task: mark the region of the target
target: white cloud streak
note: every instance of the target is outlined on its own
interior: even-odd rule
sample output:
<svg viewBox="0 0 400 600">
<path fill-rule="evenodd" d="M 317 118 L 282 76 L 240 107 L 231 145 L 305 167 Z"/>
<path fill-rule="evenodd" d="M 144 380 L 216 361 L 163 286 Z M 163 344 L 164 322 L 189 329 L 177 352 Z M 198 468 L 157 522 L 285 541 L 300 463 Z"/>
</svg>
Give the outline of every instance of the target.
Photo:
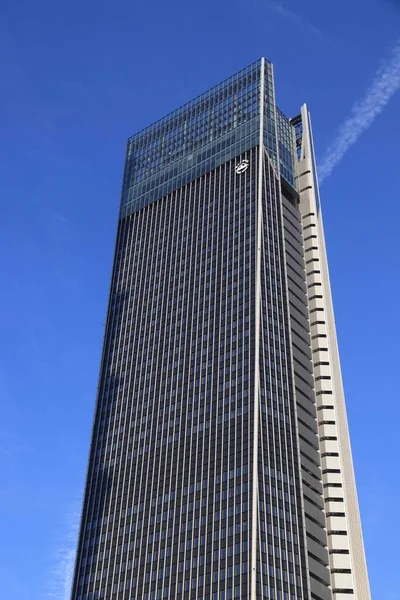
<svg viewBox="0 0 400 600">
<path fill-rule="evenodd" d="M 75 559 L 77 539 L 80 519 L 80 514 L 78 510 L 73 509 L 68 516 L 68 520 L 64 534 L 60 536 L 60 542 L 54 553 L 54 559 L 47 586 L 47 598 L 57 600 L 70 600 L 72 582 Z"/>
<path fill-rule="evenodd" d="M 321 30 L 316 27 L 299 14 L 287 8 L 280 2 L 275 2 L 271 0 L 268 0 L 267 5 L 270 9 L 284 19 L 291 22 L 302 30 L 308 32 L 312 34 L 318 38 L 323 38 L 324 36 Z"/>
<path fill-rule="evenodd" d="M 392 97 L 400 87 L 400 38 L 393 48 L 388 58 L 377 71 L 373 80 L 362 99 L 354 104 L 349 115 L 341 125 L 334 140 L 325 153 L 318 169 L 320 183 L 326 179 L 340 162 L 346 153 L 358 140 L 362 133 L 368 129 L 376 118 L 383 110 Z"/>
</svg>

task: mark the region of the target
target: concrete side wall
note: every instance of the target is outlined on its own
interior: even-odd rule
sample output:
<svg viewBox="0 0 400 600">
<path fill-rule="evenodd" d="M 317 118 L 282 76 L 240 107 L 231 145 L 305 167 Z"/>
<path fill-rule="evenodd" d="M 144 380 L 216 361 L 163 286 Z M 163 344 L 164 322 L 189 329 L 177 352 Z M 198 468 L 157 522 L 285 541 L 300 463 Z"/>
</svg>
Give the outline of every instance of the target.
<svg viewBox="0 0 400 600">
<path fill-rule="evenodd" d="M 321 211 L 319 206 L 317 185 L 308 110 L 304 105 L 302 112 L 303 131 L 302 152 L 298 173 L 304 245 L 305 265 L 311 335 L 311 346 L 316 398 L 322 472 L 323 490 L 327 523 L 328 544 L 333 596 L 334 600 L 370 600 L 370 594 L 353 466 L 335 326 Z"/>
<path fill-rule="evenodd" d="M 288 284 L 288 294 L 291 330 L 293 366 L 298 431 L 300 450 L 301 481 L 304 513 L 304 525 L 306 537 L 309 584 L 312 598 L 323 600 L 332 600 L 331 582 L 323 495 L 321 462 L 319 448 L 316 404 L 314 386 L 306 280 L 301 214 L 283 194 L 282 200 L 285 243 L 285 255 Z"/>
</svg>

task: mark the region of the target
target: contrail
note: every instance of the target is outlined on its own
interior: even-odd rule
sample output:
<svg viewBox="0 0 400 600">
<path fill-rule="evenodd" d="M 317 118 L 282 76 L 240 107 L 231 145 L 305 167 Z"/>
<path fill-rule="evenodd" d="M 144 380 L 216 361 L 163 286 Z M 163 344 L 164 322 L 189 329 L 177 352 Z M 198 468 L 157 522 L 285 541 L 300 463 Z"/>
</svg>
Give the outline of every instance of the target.
<svg viewBox="0 0 400 600">
<path fill-rule="evenodd" d="M 281 2 L 277 2 L 270 0 L 267 3 L 267 7 L 284 19 L 291 22 L 302 30 L 304 30 L 321 39 L 325 39 L 326 37 L 323 32 L 316 27 L 311 23 L 305 19 L 299 14 L 293 11 L 286 8 Z"/>
<path fill-rule="evenodd" d="M 363 98 L 354 104 L 350 114 L 340 127 L 336 137 L 325 153 L 318 170 L 320 183 L 327 178 L 338 164 L 349 149 L 382 111 L 391 98 L 400 87 L 400 38 L 392 50 L 388 59 L 378 70 L 371 84 Z"/>
</svg>

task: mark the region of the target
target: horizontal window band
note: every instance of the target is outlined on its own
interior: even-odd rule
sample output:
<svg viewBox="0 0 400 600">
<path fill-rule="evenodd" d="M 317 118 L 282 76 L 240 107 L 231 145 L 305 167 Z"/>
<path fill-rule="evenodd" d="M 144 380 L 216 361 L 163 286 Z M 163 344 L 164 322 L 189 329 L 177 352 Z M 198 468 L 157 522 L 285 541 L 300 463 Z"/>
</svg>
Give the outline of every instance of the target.
<svg viewBox="0 0 400 600">
<path fill-rule="evenodd" d="M 346 574 L 350 574 L 352 573 L 351 569 L 343 569 L 337 568 L 339 569 L 333 568 L 335 569 L 331 569 L 331 573 Z"/>
<path fill-rule="evenodd" d="M 308 556 L 313 559 L 313 560 L 326 567 L 328 566 L 328 564 L 315 555 L 309 551 L 308 552 Z"/>
<path fill-rule="evenodd" d="M 329 583 L 318 576 L 316 575 L 310 570 L 310 577 L 316 580 L 317 581 L 322 585 L 326 586 L 327 588 L 329 585 Z"/>
<path fill-rule="evenodd" d="M 307 170 L 306 170 L 301 173 L 299 173 L 299 177 L 301 177 L 307 174 L 311 174 L 311 170 L 309 169 Z"/>
<path fill-rule="evenodd" d="M 317 257 L 313 257 L 312 259 L 308 260 L 307 260 L 305 264 L 310 264 L 314 262 L 320 262 L 320 259 Z"/>
<path fill-rule="evenodd" d="M 306 454 L 301 450 L 300 453 L 301 456 L 307 460 L 318 469 L 320 469 L 320 465 L 314 461 L 312 457 L 311 457 Z M 314 476 L 315 478 L 315 475 Z"/>
<path fill-rule="evenodd" d="M 306 532 L 307 537 L 314 541 L 316 543 L 320 546 L 324 548 L 326 548 L 326 545 L 322 542 L 319 539 L 308 532 Z"/>
<path fill-rule="evenodd" d="M 328 497 L 326 498 L 325 499 L 325 503 L 330 502 L 344 502 L 344 498 L 338 497 Z"/>
<path fill-rule="evenodd" d="M 320 282 L 314 282 L 312 283 L 307 285 L 307 286 L 309 289 L 315 286 L 322 286 L 322 283 Z"/>
<path fill-rule="evenodd" d="M 299 417 L 298 418 L 298 422 L 304 427 L 311 432 L 311 433 L 316 434 L 316 430 L 315 430 L 306 423 Z"/>
<path fill-rule="evenodd" d="M 326 452 L 321 454 L 321 458 L 328 457 L 339 457 L 339 453 L 333 452 L 334 453 Z"/>
<path fill-rule="evenodd" d="M 307 496 L 307 490 L 303 490 L 304 492 L 304 499 L 316 508 L 321 511 L 323 510 L 323 506 L 318 504 L 312 499 Z M 314 489 L 303 480 L 302 481 L 303 485 L 304 485 L 309 488 L 319 497 L 321 497 L 319 491 L 318 493 L 314 491 Z M 322 497 L 321 500 L 322 502 Z"/>
<path fill-rule="evenodd" d="M 292 341 L 292 346 L 308 360 L 311 360 L 311 357 L 305 352 L 296 344 L 293 342 Z"/>
</svg>

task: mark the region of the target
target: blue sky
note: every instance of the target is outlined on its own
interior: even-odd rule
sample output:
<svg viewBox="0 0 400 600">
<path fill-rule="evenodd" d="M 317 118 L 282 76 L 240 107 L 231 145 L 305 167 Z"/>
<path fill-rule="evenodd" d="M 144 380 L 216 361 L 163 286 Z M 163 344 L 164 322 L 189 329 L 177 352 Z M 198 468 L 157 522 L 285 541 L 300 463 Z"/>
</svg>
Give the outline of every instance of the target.
<svg viewBox="0 0 400 600">
<path fill-rule="evenodd" d="M 200 4 L 185 1 L 71 0 L 63 3 L 46 0 L 3 0 L 0 9 L 0 90 L 1 274 L 0 427 L 0 577 L 4 600 L 68 600 L 65 585 L 84 482 L 107 299 L 126 137 L 264 54 L 275 66 L 278 104 L 290 117 L 306 100 L 312 113 L 317 156 L 321 159 L 356 102 L 363 98 L 383 60 L 387 60 L 400 35 L 400 3 L 395 0 L 280 0 L 203 0 Z M 398 434 L 400 416 L 398 383 L 399 294 L 398 235 L 400 183 L 398 142 L 400 94 L 395 94 L 326 180 L 321 192 L 349 417 L 372 593 L 379 600 L 400 600 L 399 551 L 400 524 L 390 515 L 400 496 Z"/>
</svg>

